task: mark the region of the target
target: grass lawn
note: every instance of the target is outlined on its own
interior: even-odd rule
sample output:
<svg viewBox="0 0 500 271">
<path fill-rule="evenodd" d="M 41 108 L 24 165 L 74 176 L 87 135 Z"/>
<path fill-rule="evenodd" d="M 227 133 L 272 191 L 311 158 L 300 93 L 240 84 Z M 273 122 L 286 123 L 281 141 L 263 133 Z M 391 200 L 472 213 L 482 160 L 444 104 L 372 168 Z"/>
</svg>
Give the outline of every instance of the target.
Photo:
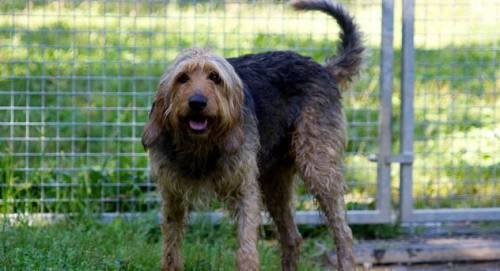
<svg viewBox="0 0 500 271">
<path fill-rule="evenodd" d="M 63 220 L 49 224 L 37 223 L 28 224 L 22 219 L 12 222 L 0 219 L 0 271 L 35 270 L 159 270 L 162 249 L 160 228 L 157 222 L 155 212 L 149 212 L 140 218 L 129 220 L 118 218 L 108 223 L 99 222 L 90 216 L 84 215 Z M 234 270 L 234 252 L 237 247 L 234 225 L 227 219 L 217 226 L 205 223 L 201 220 L 195 221 L 187 227 L 183 248 L 186 271 L 195 270 Z M 323 250 L 333 248 L 327 228 L 323 226 L 310 226 L 300 225 L 299 229 L 304 239 L 301 256 L 299 270 L 330 270 L 323 260 Z M 261 259 L 262 270 L 280 270 L 280 261 L 278 244 L 271 226 L 260 226 L 260 240 L 258 246 Z M 406 237 L 403 230 L 399 225 L 351 225 L 355 240 L 390 239 Z M 467 228 L 481 234 L 496 232 L 499 226 L 498 221 L 468 224 Z M 425 228 L 417 227 L 411 238 L 425 234 Z M 443 225 L 441 230 L 453 233 L 453 226 Z M 464 224 L 455 228 L 463 231 Z"/>
<path fill-rule="evenodd" d="M 151 215 L 148 219 L 128 220 L 117 219 L 109 223 L 99 223 L 89 218 L 78 218 L 47 225 L 30 226 L 25 223 L 20 223 L 15 226 L 3 224 L 0 233 L 0 270 L 159 270 L 161 250 L 161 241 L 160 228 Z M 234 227 L 228 222 L 215 226 L 199 222 L 189 226 L 183 248 L 186 270 L 234 270 L 234 252 L 237 246 Z M 323 270 L 316 242 L 330 247 L 331 243 L 325 228 L 308 228 L 302 227 L 301 231 L 306 236 L 301 257 L 301 270 Z M 267 227 L 261 229 L 261 240 L 259 244 L 259 251 L 263 270 L 279 270 L 279 257 L 278 242 L 274 240 L 272 231 Z"/>
</svg>

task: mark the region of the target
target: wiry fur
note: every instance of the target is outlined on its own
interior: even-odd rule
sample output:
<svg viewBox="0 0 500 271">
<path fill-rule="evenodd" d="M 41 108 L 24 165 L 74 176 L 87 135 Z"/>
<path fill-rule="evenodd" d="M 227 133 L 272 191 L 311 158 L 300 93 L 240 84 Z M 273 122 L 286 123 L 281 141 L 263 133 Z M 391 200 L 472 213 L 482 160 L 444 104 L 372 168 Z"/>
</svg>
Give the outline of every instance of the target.
<svg viewBox="0 0 500 271">
<path fill-rule="evenodd" d="M 338 55 L 332 58 L 323 66 L 306 57 L 287 51 L 262 53 L 227 59 L 216 56 L 205 50 L 195 49 L 186 51 L 176 59 L 171 69 L 162 77 L 151 113 L 143 135 L 143 145 L 150 151 L 151 171 L 162 197 L 164 247 L 163 270 L 181 270 L 183 265 L 180 251 L 185 221 L 190 206 L 202 195 L 212 194 L 228 202 L 237 224 L 239 248 L 236 254 L 238 270 L 259 270 L 259 260 L 256 247 L 261 199 L 266 206 L 278 229 L 282 255 L 283 270 L 296 270 L 300 253 L 301 237 L 293 220 L 292 195 L 292 176 L 299 174 L 310 191 L 317 199 L 332 231 L 338 252 L 338 261 L 340 270 L 353 270 L 352 235 L 346 222 L 343 196 L 345 189 L 342 177 L 342 154 L 346 144 L 345 121 L 340 102 L 341 96 L 338 85 L 349 82 L 359 71 L 362 48 L 357 29 L 350 16 L 339 6 L 326 1 L 303 1 L 293 1 L 294 8 L 308 10 L 321 10 L 333 16 L 342 28 L 341 40 Z M 188 101 L 195 95 L 203 95 L 208 101 L 201 112 L 194 112 Z M 191 120 L 201 117 L 207 124 L 203 133 L 194 133 Z"/>
<path fill-rule="evenodd" d="M 294 8 L 298 10 L 318 10 L 326 13 L 335 18 L 342 30 L 340 37 L 341 42 L 338 47 L 337 55 L 327 59 L 327 62 L 325 66 L 331 73 L 339 85 L 346 87 L 352 81 L 353 77 L 359 73 L 362 61 L 362 55 L 364 48 L 361 42 L 360 33 L 352 17 L 345 11 L 341 5 L 333 3 L 328 0 L 310 0 L 308 1 L 299 0 L 290 2 Z"/>
</svg>

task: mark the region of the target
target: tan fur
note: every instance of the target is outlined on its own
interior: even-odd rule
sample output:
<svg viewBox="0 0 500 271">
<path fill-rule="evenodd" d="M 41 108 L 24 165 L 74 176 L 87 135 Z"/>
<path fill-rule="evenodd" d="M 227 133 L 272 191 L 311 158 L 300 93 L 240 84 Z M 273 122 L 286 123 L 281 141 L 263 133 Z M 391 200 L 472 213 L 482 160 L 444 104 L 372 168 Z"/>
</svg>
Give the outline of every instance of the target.
<svg viewBox="0 0 500 271">
<path fill-rule="evenodd" d="M 238 270 L 259 270 L 259 261 L 257 249 L 257 232 L 260 221 L 260 195 L 257 180 L 258 171 L 256 164 L 256 156 L 257 146 L 256 142 L 247 142 L 232 159 L 228 160 L 224 168 L 211 178 L 199 185 L 193 186 L 192 180 L 187 180 L 177 174 L 170 166 L 167 159 L 162 159 L 162 155 L 154 151 L 150 153 L 153 178 L 157 181 L 163 202 L 166 203 L 163 208 L 163 218 L 162 226 L 164 238 L 163 270 L 182 270 L 182 260 L 180 254 L 180 247 L 187 208 L 186 202 L 192 203 L 197 199 L 201 200 L 208 195 L 216 195 L 222 200 L 229 202 L 233 216 L 236 220 L 238 225 L 238 232 L 239 248 L 236 255 L 237 259 Z M 167 208 L 174 205 L 176 209 Z"/>
<path fill-rule="evenodd" d="M 174 131 L 176 143 L 181 143 L 180 134 L 176 132 L 181 130 L 178 120 L 180 116 L 186 115 L 188 111 L 186 100 L 192 95 L 194 90 L 199 90 L 209 98 L 206 114 L 211 117 L 217 118 L 217 125 L 209 135 L 214 139 L 225 139 L 220 144 L 234 151 L 236 145 L 242 144 L 243 136 L 239 124 L 241 118 L 240 112 L 243 101 L 243 86 L 241 81 L 230 64 L 223 58 L 209 53 L 201 49 L 191 49 L 182 54 L 174 61 L 173 68 L 162 76 L 155 99 L 155 106 L 151 113 L 150 120 L 145 127 L 143 141 L 144 146 L 151 146 L 159 137 L 162 127 Z M 217 72 L 224 83 L 219 87 L 206 78 L 213 71 Z M 179 85 L 175 79 L 184 73 L 195 79 L 184 85 Z"/>
<path fill-rule="evenodd" d="M 305 184 L 318 201 L 326 217 L 329 228 L 333 231 L 333 235 L 337 250 L 339 270 L 355 270 L 355 263 L 352 252 L 352 245 L 353 241 L 352 234 L 345 217 L 344 196 L 346 189 L 342 172 L 342 155 L 346 144 L 345 121 L 344 115 L 340 110 L 331 115 L 324 115 L 320 102 L 313 100 L 303 111 L 295 132 L 292 144 L 297 165 Z"/>
<path fill-rule="evenodd" d="M 176 143 L 200 155 L 204 155 L 205 146 L 214 143 L 219 144 L 230 153 L 223 166 L 202 182 L 190 179 L 180 174 L 158 148 L 150 148 L 151 172 L 158 185 L 162 200 L 162 230 L 164 237 L 164 249 L 162 270 L 182 270 L 181 243 L 189 206 L 213 196 L 230 203 L 231 212 L 237 221 L 239 248 L 236 253 L 238 270 L 259 270 L 259 259 L 257 249 L 257 232 L 260 221 L 260 194 L 257 181 L 258 171 L 256 157 L 259 145 L 256 121 L 253 117 L 247 117 L 244 122 L 241 116 L 243 97 L 242 82 L 226 60 L 199 49 L 194 49 L 186 52 L 177 58 L 172 69 L 162 77 L 149 122 L 145 127 L 143 138 L 146 147 L 151 146 L 157 141 L 163 128 L 173 132 Z M 196 142 L 184 142 L 180 132 L 183 128 L 177 120 L 188 112 L 187 100 L 195 91 L 199 91 L 209 99 L 204 114 L 217 119 L 216 127 L 211 127 L 210 133 L 204 137 L 198 138 Z M 217 85 L 206 79 L 212 71 L 217 72 L 223 81 L 223 85 Z M 185 72 L 191 78 L 188 84 L 176 84 L 176 78 Z M 244 135 L 242 130 L 245 125 L 251 128 Z"/>
</svg>

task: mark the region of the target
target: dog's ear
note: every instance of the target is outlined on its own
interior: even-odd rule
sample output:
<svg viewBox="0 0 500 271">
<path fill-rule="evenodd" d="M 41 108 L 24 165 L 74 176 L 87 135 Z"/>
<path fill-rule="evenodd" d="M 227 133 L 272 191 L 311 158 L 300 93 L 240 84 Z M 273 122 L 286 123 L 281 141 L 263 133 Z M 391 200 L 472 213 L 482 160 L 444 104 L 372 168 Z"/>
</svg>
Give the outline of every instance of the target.
<svg viewBox="0 0 500 271">
<path fill-rule="evenodd" d="M 237 126 L 229 131 L 223 141 L 223 146 L 222 146 L 225 152 L 229 154 L 233 154 L 236 153 L 244 142 L 244 133 L 241 127 Z"/>
<path fill-rule="evenodd" d="M 161 133 L 164 126 L 163 116 L 162 116 L 165 109 L 165 103 L 163 99 L 156 99 L 153 103 L 149 115 L 149 122 L 145 125 L 142 137 L 142 145 L 146 150 L 152 146 L 159 138 Z"/>
</svg>

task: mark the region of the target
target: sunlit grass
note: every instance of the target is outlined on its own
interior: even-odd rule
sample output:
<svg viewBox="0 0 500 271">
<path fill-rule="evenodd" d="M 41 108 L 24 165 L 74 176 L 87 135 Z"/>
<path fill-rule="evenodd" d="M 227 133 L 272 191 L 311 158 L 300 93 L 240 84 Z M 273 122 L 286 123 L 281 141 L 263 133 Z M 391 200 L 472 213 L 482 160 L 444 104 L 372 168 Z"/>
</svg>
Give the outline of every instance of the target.
<svg viewBox="0 0 500 271">
<path fill-rule="evenodd" d="M 89 218 L 78 218 L 46 225 L 30 225 L 22 221 L 11 224 L 1 220 L 0 237 L 0 269 L 13 270 L 158 270 L 161 262 L 162 240 L 158 223 L 151 214 L 148 219 L 136 219 L 132 221 L 117 219 L 107 224 L 101 223 Z M 234 254 L 237 248 L 236 231 L 233 225 L 226 221 L 219 225 L 206 224 L 199 221 L 187 228 L 182 250 L 186 270 L 232 270 L 236 267 Z M 302 228 L 302 233 L 306 238 L 303 245 L 300 266 L 300 270 L 325 270 L 321 259 L 321 252 L 318 248 L 317 243 L 332 249 L 328 232 L 325 228 L 315 229 Z M 270 229 L 262 227 L 258 245 L 262 270 L 276 270 L 280 268 L 280 258 L 278 242 Z"/>
<path fill-rule="evenodd" d="M 33 29 L 62 22 L 73 29 L 92 29 L 96 31 L 107 31 L 117 33 L 131 31 L 155 31 L 170 35 L 181 35 L 187 37 L 192 45 L 201 45 L 212 44 L 218 48 L 228 48 L 237 43 L 244 48 L 246 43 L 251 49 L 248 37 L 260 33 L 297 36 L 306 35 L 317 41 L 323 39 L 326 33 L 338 30 L 336 23 L 327 16 L 319 13 L 296 13 L 286 4 L 259 1 L 255 4 L 237 1 L 229 1 L 225 4 L 213 4 L 201 3 L 194 5 L 190 2 L 180 6 L 175 3 L 151 3 L 147 5 L 119 2 L 79 1 L 75 2 L 52 2 L 27 6 L 25 2 L 20 2 L 15 9 L 7 3 L 0 6 L 1 10 L 17 12 L 14 19 L 7 13 L 0 16 L 0 25 L 10 25 L 20 29 Z M 487 0 L 473 1 L 443 1 L 425 0 L 416 2 L 416 45 L 437 48 L 450 44 L 461 45 L 472 43 L 483 43 L 494 42 L 498 38 L 488 33 L 494 33 L 497 25 L 496 2 Z M 368 1 L 354 0 L 352 1 L 343 1 L 356 18 L 366 36 L 366 42 L 371 46 L 380 44 L 381 11 L 381 0 Z M 395 35 L 396 45 L 400 40 L 401 14 L 401 1 L 395 1 Z M 138 41 L 137 46 L 144 45 L 143 41 Z M 165 21 L 165 15 L 170 18 Z"/>
</svg>

